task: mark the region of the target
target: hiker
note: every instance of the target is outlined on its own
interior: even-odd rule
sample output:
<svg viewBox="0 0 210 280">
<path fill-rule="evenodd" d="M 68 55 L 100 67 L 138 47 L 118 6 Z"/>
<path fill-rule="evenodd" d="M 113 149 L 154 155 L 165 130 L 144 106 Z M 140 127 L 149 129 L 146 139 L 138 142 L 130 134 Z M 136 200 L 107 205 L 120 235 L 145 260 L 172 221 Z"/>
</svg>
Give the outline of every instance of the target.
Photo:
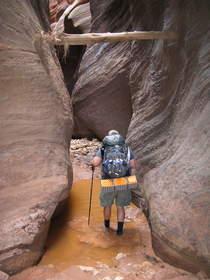
<svg viewBox="0 0 210 280">
<path fill-rule="evenodd" d="M 124 138 L 120 135 L 118 131 L 114 130 L 110 130 L 107 136 L 103 139 L 102 146 L 96 153 L 91 163 L 93 168 L 100 165 L 102 163 L 101 175 L 102 183 L 103 179 L 121 178 L 126 176 L 135 175 L 135 162 L 133 154 L 130 148 L 125 142 Z M 100 198 L 101 206 L 105 208 L 103 209 L 104 219 L 104 226 L 109 229 L 110 223 L 111 213 L 111 209 L 114 199 L 117 209 L 117 235 L 123 235 L 123 230 L 125 214 L 124 206 L 130 205 L 131 199 L 131 191 L 126 185 L 123 190 L 123 186 L 117 191 L 117 187 L 107 188 L 102 188 L 100 194 Z M 103 189 L 108 189 L 108 191 L 104 191 Z"/>
</svg>

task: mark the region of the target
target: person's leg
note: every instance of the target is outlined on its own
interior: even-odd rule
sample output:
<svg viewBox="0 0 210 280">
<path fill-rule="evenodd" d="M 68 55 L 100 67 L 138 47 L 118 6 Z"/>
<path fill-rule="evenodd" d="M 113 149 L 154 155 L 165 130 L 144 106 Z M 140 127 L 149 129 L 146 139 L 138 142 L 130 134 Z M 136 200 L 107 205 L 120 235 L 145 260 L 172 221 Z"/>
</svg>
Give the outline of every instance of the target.
<svg viewBox="0 0 210 280">
<path fill-rule="evenodd" d="M 124 207 L 118 206 L 117 207 L 117 222 L 118 220 L 117 228 L 117 232 L 115 232 L 119 235 L 122 235 L 123 233 L 124 220 L 125 216 L 125 211 Z"/>
<path fill-rule="evenodd" d="M 122 191 L 118 191 L 117 194 L 116 199 L 117 215 L 118 225 L 116 233 L 119 235 L 122 235 L 123 233 L 124 220 L 125 216 L 125 211 L 124 206 L 126 206 L 130 204 L 131 200 L 131 194 L 130 190 L 124 190 Z"/>
<path fill-rule="evenodd" d="M 109 207 L 104 207 L 103 214 L 104 212 L 104 225 L 105 227 L 109 227 L 110 225 L 111 211 L 111 206 L 107 206 Z"/>
<path fill-rule="evenodd" d="M 124 207 L 119 206 L 115 206 L 117 207 L 117 221 L 120 222 L 124 222 L 125 215 L 125 211 Z"/>
<path fill-rule="evenodd" d="M 114 192 L 101 192 L 100 195 L 101 206 L 103 207 L 104 221 L 104 226 L 108 228 L 110 224 L 111 213 L 111 209 L 114 199 Z"/>
</svg>

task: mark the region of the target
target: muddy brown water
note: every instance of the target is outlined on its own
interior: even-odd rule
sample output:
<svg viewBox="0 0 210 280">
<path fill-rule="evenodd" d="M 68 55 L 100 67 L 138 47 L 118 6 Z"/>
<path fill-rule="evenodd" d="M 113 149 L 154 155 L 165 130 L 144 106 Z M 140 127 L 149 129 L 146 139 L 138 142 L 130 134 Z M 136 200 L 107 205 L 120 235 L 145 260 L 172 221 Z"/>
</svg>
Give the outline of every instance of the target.
<svg viewBox="0 0 210 280">
<path fill-rule="evenodd" d="M 53 264 L 60 270 L 64 269 L 71 265 L 77 265 L 94 266 L 100 264 L 114 265 L 116 261 L 115 257 L 118 253 L 133 254 L 142 247 L 142 241 L 137 224 L 146 225 L 147 223 L 143 215 L 134 219 L 130 216 L 133 216 L 132 211 L 136 212 L 137 208 L 133 206 L 126 209 L 126 212 L 129 212 L 125 224 L 125 231 L 123 236 L 116 236 L 116 206 L 112 207 L 111 229 L 106 230 L 103 225 L 103 219 L 102 208 L 99 201 L 100 181 L 96 179 L 94 180 L 91 212 L 90 225 L 87 224 L 88 218 L 90 188 L 91 180 L 81 180 L 73 184 L 73 185 L 66 209 L 62 217 L 59 217 L 52 227 L 51 227 L 47 243 L 47 250 L 39 265 Z"/>
</svg>

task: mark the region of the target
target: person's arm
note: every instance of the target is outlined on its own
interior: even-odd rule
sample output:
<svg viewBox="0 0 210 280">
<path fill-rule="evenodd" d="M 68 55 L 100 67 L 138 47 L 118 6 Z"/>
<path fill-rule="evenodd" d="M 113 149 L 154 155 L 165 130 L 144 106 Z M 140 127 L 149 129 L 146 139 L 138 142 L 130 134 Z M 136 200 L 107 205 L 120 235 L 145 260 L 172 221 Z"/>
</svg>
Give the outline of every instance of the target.
<svg viewBox="0 0 210 280">
<path fill-rule="evenodd" d="M 99 149 L 96 153 L 92 160 L 90 164 L 91 164 L 92 167 L 96 167 L 100 165 L 102 161 L 102 156 L 101 149 Z"/>
<path fill-rule="evenodd" d="M 91 162 L 91 165 L 95 167 L 100 165 L 102 161 L 101 157 L 95 156 Z"/>
</svg>

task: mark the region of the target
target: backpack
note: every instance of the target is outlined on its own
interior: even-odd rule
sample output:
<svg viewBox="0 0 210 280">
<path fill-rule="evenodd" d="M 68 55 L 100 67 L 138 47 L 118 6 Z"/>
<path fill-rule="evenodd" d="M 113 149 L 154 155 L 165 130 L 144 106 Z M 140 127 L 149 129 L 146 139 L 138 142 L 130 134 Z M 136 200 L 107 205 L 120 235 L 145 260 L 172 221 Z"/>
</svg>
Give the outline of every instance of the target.
<svg viewBox="0 0 210 280">
<path fill-rule="evenodd" d="M 109 135 L 111 136 L 106 136 L 103 140 L 101 151 L 102 155 L 102 169 L 105 176 L 108 176 L 108 178 L 118 178 L 126 176 L 128 176 L 129 171 L 130 151 L 124 139 L 121 135 Z"/>
</svg>

